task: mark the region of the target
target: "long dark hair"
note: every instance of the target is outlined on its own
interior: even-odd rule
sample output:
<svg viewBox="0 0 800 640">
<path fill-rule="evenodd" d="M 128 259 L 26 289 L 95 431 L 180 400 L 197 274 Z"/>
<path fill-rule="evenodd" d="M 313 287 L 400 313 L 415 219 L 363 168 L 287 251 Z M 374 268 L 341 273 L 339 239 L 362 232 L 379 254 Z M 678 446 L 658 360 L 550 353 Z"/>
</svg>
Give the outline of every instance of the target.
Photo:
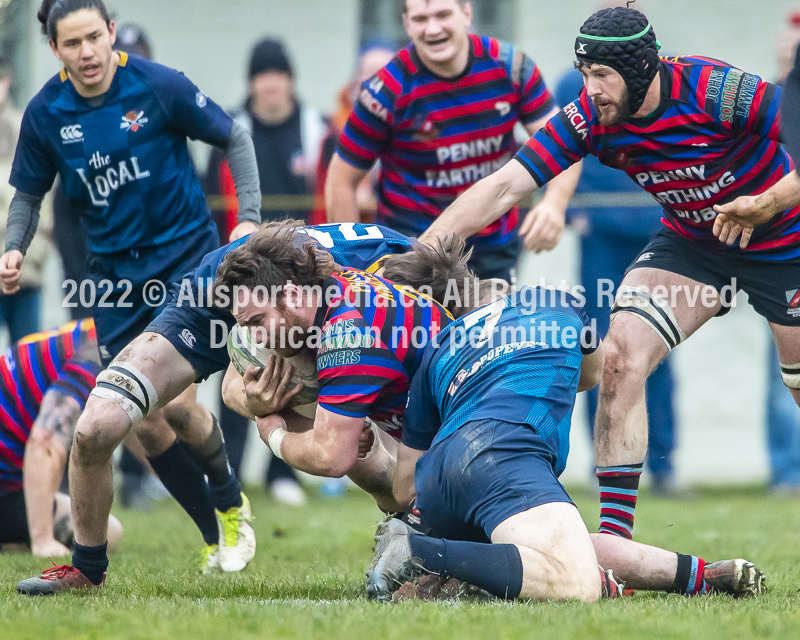
<svg viewBox="0 0 800 640">
<path fill-rule="evenodd" d="M 93 9 L 97 10 L 103 20 L 110 26 L 111 18 L 106 6 L 102 0 L 43 0 L 40 8 L 37 14 L 37 17 L 42 26 L 41 29 L 43 34 L 56 43 L 58 31 L 57 28 L 58 22 L 73 12 L 83 9 Z"/>
</svg>

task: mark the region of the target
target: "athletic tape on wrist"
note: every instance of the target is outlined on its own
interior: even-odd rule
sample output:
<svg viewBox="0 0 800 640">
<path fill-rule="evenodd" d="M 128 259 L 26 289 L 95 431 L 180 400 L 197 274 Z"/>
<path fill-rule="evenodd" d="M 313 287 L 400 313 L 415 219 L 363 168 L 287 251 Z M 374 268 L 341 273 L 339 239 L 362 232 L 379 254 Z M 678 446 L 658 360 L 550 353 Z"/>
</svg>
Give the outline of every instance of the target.
<svg viewBox="0 0 800 640">
<path fill-rule="evenodd" d="M 274 455 L 282 460 L 281 447 L 282 441 L 288 433 L 287 429 L 283 427 L 278 427 L 271 432 L 268 438 L 268 445 Z"/>
</svg>

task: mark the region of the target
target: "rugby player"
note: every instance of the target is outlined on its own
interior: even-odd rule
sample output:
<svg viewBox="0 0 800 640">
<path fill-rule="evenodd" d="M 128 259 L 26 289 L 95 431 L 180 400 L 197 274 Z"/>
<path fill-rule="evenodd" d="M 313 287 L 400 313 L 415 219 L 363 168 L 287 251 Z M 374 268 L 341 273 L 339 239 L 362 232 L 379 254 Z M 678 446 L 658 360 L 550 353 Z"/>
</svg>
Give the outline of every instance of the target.
<svg viewBox="0 0 800 640">
<path fill-rule="evenodd" d="M 778 143 L 781 89 L 717 60 L 695 57 L 658 58 L 659 43 L 647 18 L 636 10 L 618 7 L 599 11 L 585 21 L 575 42 L 576 65 L 584 75 L 585 88 L 579 99 L 566 106 L 529 140 L 510 163 L 463 194 L 422 237 L 429 240 L 452 233 L 467 237 L 504 213 L 509 207 L 588 154 L 596 155 L 604 164 L 623 170 L 663 206 L 663 227 L 627 270 L 613 306 L 595 424 L 595 452 L 601 499 L 601 531 L 631 538 L 641 469 L 647 446 L 645 380 L 665 356 L 711 318 L 728 312 L 733 291 L 745 290 L 754 309 L 768 321 L 778 348 L 784 382 L 800 402 L 800 316 L 798 288 L 800 207 L 787 208 L 753 230 L 739 246 L 719 241 L 712 233 L 719 206 L 743 195 L 759 194 L 783 179 L 796 181 L 790 158 Z"/>
<path fill-rule="evenodd" d="M 376 559 L 367 579 L 368 596 L 386 601 L 400 585 L 425 573 L 453 577 L 483 589 L 500 598 L 597 600 L 601 595 L 619 596 L 619 579 L 629 588 L 698 595 L 711 590 L 739 595 L 756 595 L 764 589 L 763 573 L 742 559 L 709 564 L 694 556 L 680 555 L 617 537 L 597 534 L 591 538 L 578 512 L 558 479 L 567 462 L 571 416 L 577 392 L 596 386 L 603 366 L 603 348 L 578 300 L 566 292 L 526 286 L 514 294 L 501 297 L 449 324 L 426 349 L 411 385 L 394 483 L 395 496 L 400 504 L 415 507 L 410 515 L 431 534 L 427 537 L 396 518 L 383 521 L 376 538 Z M 413 594 L 413 585 L 405 586 L 405 598 Z"/>
<path fill-rule="evenodd" d="M 375 76 L 364 83 L 340 139 L 339 147 L 331 162 L 326 185 L 326 205 L 329 221 L 359 221 L 356 189 L 378 159 L 381 163 L 376 221 L 408 236 L 419 236 L 453 200 L 471 184 L 509 162 L 517 147 L 512 130 L 519 121 L 532 136 L 557 112 L 537 66 L 524 53 L 507 43 L 469 33 L 472 17 L 472 4 L 463 0 L 407 0 L 403 23 L 412 42 Z M 529 250 L 551 249 L 562 236 L 566 206 L 580 176 L 578 167 L 555 179 L 520 226 L 516 202 L 468 242 L 474 249 L 469 267 L 481 278 L 497 277 L 508 279 L 520 253 L 520 234 Z"/>
<path fill-rule="evenodd" d="M 29 545 L 33 554 L 42 557 L 68 555 L 72 536 L 72 525 L 69 497 L 58 491 L 65 469 L 76 423 L 101 368 L 93 319 L 73 321 L 55 330 L 29 335 L 10 347 L 0 358 L 0 545 Z M 122 525 L 112 515 L 109 520 L 108 538 L 111 551 L 122 537 Z"/>
<path fill-rule="evenodd" d="M 420 360 L 423 347 L 453 316 L 435 300 L 405 285 L 399 285 L 369 273 L 340 267 L 331 255 L 318 251 L 311 237 L 298 246 L 296 232 L 286 224 L 258 230 L 251 239 L 226 255 L 216 275 L 215 289 L 248 293 L 241 299 L 232 297 L 223 304 L 232 311 L 239 325 L 268 337 L 267 344 L 282 358 L 310 352 L 315 357 L 319 381 L 319 400 L 313 419 L 281 411 L 292 394 L 289 376 L 279 367 L 275 367 L 273 379 L 279 382 L 275 398 L 262 410 L 249 403 L 248 408 L 255 417 L 262 438 L 275 455 L 297 469 L 317 476 L 338 477 L 346 475 L 372 495 L 384 511 L 398 511 L 392 493 L 394 461 L 409 382 Z M 374 452 L 381 453 L 359 461 L 359 445 L 366 424 L 375 429 Z M 268 365 L 263 371 L 272 376 L 273 368 Z M 256 392 L 256 402 L 264 399 Z"/>
<path fill-rule="evenodd" d="M 36 228 L 41 200 L 59 173 L 68 196 L 79 206 L 90 252 L 88 267 L 98 300 L 94 310 L 101 359 L 105 366 L 158 314 L 159 300 L 148 306 L 147 281 L 167 283 L 180 277 L 218 244 L 217 235 L 187 148 L 187 138 L 197 138 L 225 149 L 237 188 L 241 222 L 236 233 L 247 233 L 259 219 L 260 197 L 255 156 L 250 135 L 181 73 L 134 55 L 114 51 L 115 27 L 102 0 L 43 0 L 38 16 L 55 57 L 65 65 L 30 102 L 25 112 L 10 181 L 17 190 L 10 206 L 5 254 L 0 259 L 0 276 L 5 294 L 17 291 L 25 251 Z M 108 564 L 105 535 L 112 496 L 111 454 L 134 423 L 160 479 L 191 516 L 200 505 L 212 505 L 220 516 L 197 522 L 206 542 L 205 552 L 225 570 L 241 570 L 252 556 L 254 543 L 249 525 L 249 506 L 227 462 L 221 430 L 209 411 L 196 402 L 194 389 L 143 422 L 145 412 L 165 406 L 148 386 L 144 412 L 129 397 L 132 388 L 147 384 L 121 357 L 100 376 L 77 427 L 70 463 L 70 484 L 75 532 L 73 569 L 58 580 L 59 589 L 101 585 Z M 174 349 L 158 336 L 151 336 L 155 349 Z M 177 446 L 172 429 L 179 434 L 187 449 Z M 42 581 L 42 589 L 53 590 L 53 581 Z M 26 589 L 35 594 L 37 586 L 28 582 Z"/>
</svg>

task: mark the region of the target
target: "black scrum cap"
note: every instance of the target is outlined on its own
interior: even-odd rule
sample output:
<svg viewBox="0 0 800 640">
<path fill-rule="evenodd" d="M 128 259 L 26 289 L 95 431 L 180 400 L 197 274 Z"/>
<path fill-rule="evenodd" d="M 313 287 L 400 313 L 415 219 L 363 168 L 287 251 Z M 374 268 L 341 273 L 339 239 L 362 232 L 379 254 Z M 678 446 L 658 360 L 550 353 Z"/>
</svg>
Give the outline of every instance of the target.
<svg viewBox="0 0 800 640">
<path fill-rule="evenodd" d="M 660 45 L 646 16 L 637 10 L 621 7 L 599 10 L 588 18 L 581 27 L 580 34 L 576 39 L 575 52 L 579 63 L 600 64 L 613 68 L 621 74 L 628 88 L 630 113 L 634 114 L 640 109 L 644 101 L 647 91 L 659 68 L 658 53 Z"/>
</svg>

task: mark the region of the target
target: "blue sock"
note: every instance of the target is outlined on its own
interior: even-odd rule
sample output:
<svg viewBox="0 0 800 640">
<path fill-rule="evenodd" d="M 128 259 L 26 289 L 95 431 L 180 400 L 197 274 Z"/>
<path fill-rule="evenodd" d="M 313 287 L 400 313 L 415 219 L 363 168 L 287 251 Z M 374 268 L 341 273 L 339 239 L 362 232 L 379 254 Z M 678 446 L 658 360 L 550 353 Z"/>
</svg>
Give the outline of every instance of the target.
<svg viewBox="0 0 800 640">
<path fill-rule="evenodd" d="M 191 457 L 203 473 L 207 476 L 213 505 L 218 510 L 222 512 L 228 511 L 232 507 L 242 507 L 241 487 L 228 461 L 223 435 L 219 423 L 216 418 L 212 416 L 213 423 L 211 432 L 206 441 L 199 444 L 181 442 Z"/>
<path fill-rule="evenodd" d="M 73 542 L 73 546 L 72 565 L 94 584 L 98 585 L 102 582 L 109 563 L 107 553 L 107 543 L 99 546 L 89 547 Z"/>
<path fill-rule="evenodd" d="M 163 453 L 148 460 L 154 471 L 166 488 L 197 525 L 206 544 L 218 544 L 219 536 L 211 495 L 204 475 L 192 460 L 180 443 L 176 441 Z"/>
<path fill-rule="evenodd" d="M 419 535 L 410 535 L 409 540 L 413 555 L 421 560 L 424 568 L 431 573 L 441 574 L 445 573 L 455 578 L 481 588 L 498 597 L 508 599 L 515 599 L 521 592 L 523 576 L 522 560 L 515 545 L 467 542 L 437 539 Z"/>
<path fill-rule="evenodd" d="M 209 482 L 209 486 L 212 503 L 217 510 L 221 512 L 225 512 L 234 507 L 241 507 L 243 503 L 241 496 L 241 487 L 235 476 L 231 474 L 227 482 L 222 485 L 214 485 Z"/>
</svg>

